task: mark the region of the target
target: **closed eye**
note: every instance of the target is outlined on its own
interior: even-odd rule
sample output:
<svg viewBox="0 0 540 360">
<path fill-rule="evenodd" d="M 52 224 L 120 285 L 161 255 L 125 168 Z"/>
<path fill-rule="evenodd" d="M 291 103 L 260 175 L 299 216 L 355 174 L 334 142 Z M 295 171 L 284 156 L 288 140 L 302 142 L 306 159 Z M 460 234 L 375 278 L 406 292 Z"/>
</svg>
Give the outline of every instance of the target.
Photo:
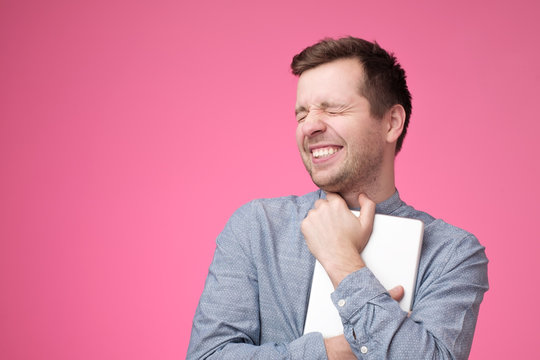
<svg viewBox="0 0 540 360">
<path fill-rule="evenodd" d="M 307 114 L 308 113 L 301 112 L 303 113 L 298 113 L 296 116 L 297 122 L 301 122 L 302 121 L 306 118 Z"/>
<path fill-rule="evenodd" d="M 332 116 L 339 115 L 343 112 L 335 110 L 333 111 L 327 110 L 326 113 Z"/>
</svg>

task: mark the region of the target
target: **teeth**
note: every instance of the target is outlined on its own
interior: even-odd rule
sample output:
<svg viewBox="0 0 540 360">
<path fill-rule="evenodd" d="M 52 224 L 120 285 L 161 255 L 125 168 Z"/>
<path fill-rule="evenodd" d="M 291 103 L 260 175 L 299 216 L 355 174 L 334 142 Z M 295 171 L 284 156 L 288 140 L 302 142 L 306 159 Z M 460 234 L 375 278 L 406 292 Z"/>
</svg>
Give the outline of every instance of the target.
<svg viewBox="0 0 540 360">
<path fill-rule="evenodd" d="M 317 158 L 328 156 L 333 154 L 337 152 L 339 150 L 336 148 L 330 147 L 328 148 L 322 148 L 316 149 L 312 151 L 314 157 Z"/>
</svg>

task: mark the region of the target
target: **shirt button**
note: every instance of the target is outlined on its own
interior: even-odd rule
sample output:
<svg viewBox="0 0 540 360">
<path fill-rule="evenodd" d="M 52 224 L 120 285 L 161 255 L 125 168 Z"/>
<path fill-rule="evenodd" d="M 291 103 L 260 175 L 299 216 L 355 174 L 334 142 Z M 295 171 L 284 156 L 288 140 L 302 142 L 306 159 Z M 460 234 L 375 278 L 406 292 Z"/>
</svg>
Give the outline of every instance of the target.
<svg viewBox="0 0 540 360">
<path fill-rule="evenodd" d="M 338 306 L 343 307 L 345 305 L 346 301 L 344 299 L 340 299 L 338 302 Z"/>
<path fill-rule="evenodd" d="M 360 350 L 362 354 L 366 354 L 368 352 L 368 348 L 366 346 L 362 346 Z"/>
</svg>

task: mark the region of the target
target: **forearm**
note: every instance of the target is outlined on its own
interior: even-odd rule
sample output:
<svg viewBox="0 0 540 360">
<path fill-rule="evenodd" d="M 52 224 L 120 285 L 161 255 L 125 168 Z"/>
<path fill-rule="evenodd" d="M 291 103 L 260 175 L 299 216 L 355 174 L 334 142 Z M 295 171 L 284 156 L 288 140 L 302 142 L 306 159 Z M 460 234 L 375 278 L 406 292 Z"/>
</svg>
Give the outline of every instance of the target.
<svg viewBox="0 0 540 360">
<path fill-rule="evenodd" d="M 234 360 L 241 359 L 280 360 L 278 359 L 297 360 L 311 359 L 318 360 L 327 360 L 326 351 L 324 346 L 324 342 L 320 333 L 311 333 L 302 336 L 288 343 L 267 343 L 259 345 L 242 342 L 237 342 L 233 339 L 228 339 L 226 343 L 217 348 L 212 348 L 211 343 L 215 345 L 217 339 L 210 339 L 209 343 L 202 342 L 197 345 L 193 346 L 188 354 L 187 359 L 221 359 L 225 360 L 229 359 Z"/>
<path fill-rule="evenodd" d="M 268 246 L 259 249 L 265 238 L 252 227 L 259 222 L 252 219 L 254 211 L 251 203 L 239 209 L 231 218 L 217 240 L 215 253 L 201 297 L 194 318 L 187 359 L 326 359 L 326 352 L 323 339 L 320 333 L 302 335 L 309 280 L 312 259 L 307 248 L 302 249 L 304 255 L 291 258 L 288 253 L 298 251 L 294 247 L 289 251 L 283 251 L 284 256 L 274 263 L 270 261 L 273 248 Z M 278 276 L 280 267 L 295 269 L 294 274 L 284 278 Z M 250 238 L 258 233 L 255 240 Z M 297 228 L 297 224 L 292 224 L 291 227 Z"/>
<path fill-rule="evenodd" d="M 344 334 L 356 356 L 362 359 L 401 359 L 405 358 L 458 359 L 467 358 L 472 340 L 478 310 L 479 300 L 474 298 L 474 291 L 468 286 L 469 291 L 458 299 L 429 295 L 419 301 L 410 317 L 400 309 L 399 304 L 391 298 L 370 271 L 366 268 L 346 278 L 332 295 L 332 299 L 341 316 L 344 327 Z"/>
</svg>

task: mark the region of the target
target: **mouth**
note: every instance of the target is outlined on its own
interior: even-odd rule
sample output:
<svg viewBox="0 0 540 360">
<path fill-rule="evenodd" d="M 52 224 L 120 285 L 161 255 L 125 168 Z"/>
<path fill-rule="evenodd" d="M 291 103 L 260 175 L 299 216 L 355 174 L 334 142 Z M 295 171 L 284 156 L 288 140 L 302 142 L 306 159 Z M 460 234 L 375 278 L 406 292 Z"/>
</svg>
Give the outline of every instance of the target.
<svg viewBox="0 0 540 360">
<path fill-rule="evenodd" d="M 310 149 L 312 155 L 314 159 L 324 159 L 330 157 L 342 149 L 342 146 L 321 146 L 323 147 L 319 147 Z"/>
</svg>

